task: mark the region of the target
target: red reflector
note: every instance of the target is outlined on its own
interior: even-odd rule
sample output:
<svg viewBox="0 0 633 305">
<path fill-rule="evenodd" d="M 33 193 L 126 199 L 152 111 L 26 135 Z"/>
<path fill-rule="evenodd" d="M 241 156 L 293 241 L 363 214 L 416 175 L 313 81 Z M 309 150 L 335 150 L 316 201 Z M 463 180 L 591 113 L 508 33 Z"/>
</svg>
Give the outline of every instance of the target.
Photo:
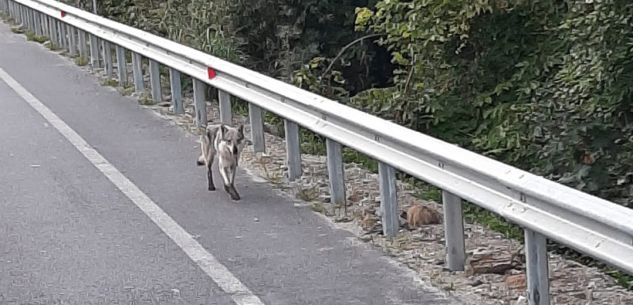
<svg viewBox="0 0 633 305">
<path fill-rule="evenodd" d="M 61 11 L 61 16 L 62 18 L 65 17 L 66 13 L 63 11 Z"/>
<path fill-rule="evenodd" d="M 211 79 L 215 78 L 216 76 L 216 72 L 213 68 L 209 67 L 208 68 L 208 78 Z"/>
</svg>

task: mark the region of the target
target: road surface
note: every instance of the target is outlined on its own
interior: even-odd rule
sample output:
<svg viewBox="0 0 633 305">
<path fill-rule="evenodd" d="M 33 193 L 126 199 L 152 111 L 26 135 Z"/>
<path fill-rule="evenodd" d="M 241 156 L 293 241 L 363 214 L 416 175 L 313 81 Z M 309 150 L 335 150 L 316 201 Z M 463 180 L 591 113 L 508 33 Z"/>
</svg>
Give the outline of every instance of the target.
<svg viewBox="0 0 633 305">
<path fill-rule="evenodd" d="M 353 243 L 351 234 L 335 229 L 307 208 L 295 208 L 291 202 L 275 194 L 268 185 L 256 182 L 243 171 L 236 177 L 243 200 L 234 204 L 223 191 L 207 192 L 204 168 L 194 166 L 199 150 L 196 139 L 111 89 L 100 86 L 96 79 L 70 61 L 10 31 L 6 24 L 0 23 L 0 304 L 248 304 L 287 305 L 310 304 L 457 304 L 426 284 L 415 282 L 411 273 L 392 264 L 377 251 Z"/>
</svg>

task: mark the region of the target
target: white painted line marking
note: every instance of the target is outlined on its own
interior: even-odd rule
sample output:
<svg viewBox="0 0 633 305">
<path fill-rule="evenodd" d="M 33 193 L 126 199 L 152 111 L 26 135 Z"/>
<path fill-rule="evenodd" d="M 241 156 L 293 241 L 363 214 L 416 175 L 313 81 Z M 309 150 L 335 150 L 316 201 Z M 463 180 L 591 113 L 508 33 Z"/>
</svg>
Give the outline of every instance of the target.
<svg viewBox="0 0 633 305">
<path fill-rule="evenodd" d="M 38 112 L 118 188 L 124 194 L 139 208 L 167 235 L 224 291 L 229 294 L 235 303 L 239 305 L 265 305 L 262 301 L 256 296 L 211 254 L 207 251 L 187 232 L 126 177 L 93 148 L 77 133 L 0 67 L 0 78 L 34 109 Z"/>
</svg>

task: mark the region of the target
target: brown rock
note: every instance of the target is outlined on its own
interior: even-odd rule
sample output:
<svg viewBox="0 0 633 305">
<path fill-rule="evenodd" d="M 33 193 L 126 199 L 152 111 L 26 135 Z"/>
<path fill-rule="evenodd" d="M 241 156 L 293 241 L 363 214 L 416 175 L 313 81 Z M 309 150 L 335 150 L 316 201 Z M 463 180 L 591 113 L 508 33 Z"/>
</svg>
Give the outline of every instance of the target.
<svg viewBox="0 0 633 305">
<path fill-rule="evenodd" d="M 504 274 L 508 271 L 514 268 L 516 264 L 515 255 L 508 251 L 496 249 L 487 249 L 477 249 L 468 259 L 469 271 L 473 274 Z"/>
<path fill-rule="evenodd" d="M 372 230 L 375 226 L 376 225 L 378 220 L 374 213 L 372 209 L 368 208 L 366 208 L 361 211 L 361 219 L 360 224 L 361 228 L 367 232 Z"/>
<path fill-rule="evenodd" d="M 526 285 L 526 276 L 523 272 L 522 274 L 508 275 L 505 279 L 505 283 L 508 289 L 513 290 L 525 290 L 527 286 Z"/>
<path fill-rule="evenodd" d="M 433 224 L 437 224 L 441 223 L 440 213 L 426 206 L 418 204 L 413 204 L 407 211 L 407 221 L 409 228 L 414 228 L 419 226 Z"/>
</svg>

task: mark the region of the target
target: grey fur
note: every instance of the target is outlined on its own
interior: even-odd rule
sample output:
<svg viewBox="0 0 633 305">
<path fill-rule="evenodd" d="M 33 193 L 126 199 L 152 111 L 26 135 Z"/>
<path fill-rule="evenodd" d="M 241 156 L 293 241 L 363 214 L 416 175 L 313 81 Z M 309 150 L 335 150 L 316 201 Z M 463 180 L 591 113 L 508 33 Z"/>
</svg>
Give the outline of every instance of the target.
<svg viewBox="0 0 633 305">
<path fill-rule="evenodd" d="M 234 185 L 235 175 L 239 163 L 239 159 L 244 147 L 250 142 L 244 137 L 244 126 L 232 127 L 225 124 L 208 125 L 205 131 L 200 137 L 202 154 L 197 160 L 197 164 L 201 166 L 205 165 L 207 169 L 208 187 L 209 191 L 215 191 L 211 168 L 216 154 L 218 157 L 218 168 L 223 179 L 224 189 L 230 196 L 234 200 L 240 200 L 240 196 Z"/>
</svg>

